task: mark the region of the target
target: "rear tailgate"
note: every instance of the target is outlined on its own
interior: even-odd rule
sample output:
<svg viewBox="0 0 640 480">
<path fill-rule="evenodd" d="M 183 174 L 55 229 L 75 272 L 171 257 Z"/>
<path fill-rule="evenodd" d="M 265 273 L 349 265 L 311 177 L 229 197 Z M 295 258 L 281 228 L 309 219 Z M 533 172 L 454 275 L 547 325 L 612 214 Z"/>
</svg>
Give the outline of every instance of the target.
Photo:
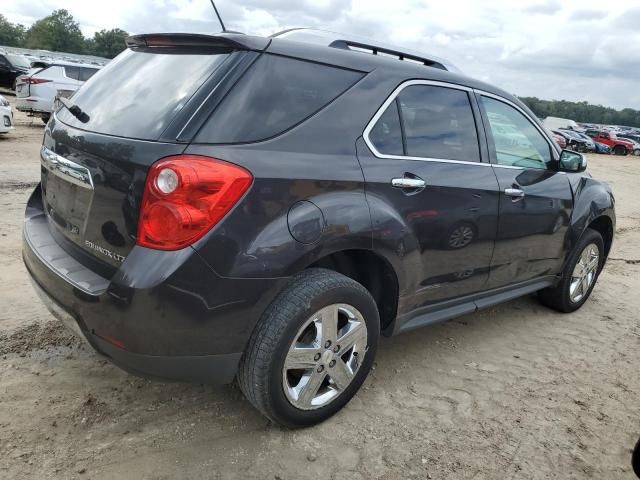
<svg viewBox="0 0 640 480">
<path fill-rule="evenodd" d="M 64 125 L 54 117 L 46 130 L 41 155 L 41 177 L 43 204 L 49 220 L 50 229 L 59 234 L 60 243 L 70 242 L 91 255 L 116 268 L 125 258 L 135 243 L 139 207 L 147 170 L 152 163 L 165 156 L 182 153 L 185 145 L 135 140 L 86 132 Z"/>
<path fill-rule="evenodd" d="M 145 44 L 128 49 L 92 77 L 73 96 L 72 100 L 86 115 L 77 117 L 65 108 L 58 110 L 47 126 L 41 153 L 43 206 L 48 215 L 49 229 L 68 252 L 79 257 L 90 256 L 92 262 L 97 259 L 106 266 L 119 267 L 135 244 L 139 210 L 148 168 L 162 157 L 183 153 L 188 141 L 177 141 L 177 134 L 167 136 L 166 131 L 182 132 L 179 120 L 192 118 L 202 104 L 202 98 L 208 98 L 211 86 L 232 62 L 231 57 L 242 53 L 230 46 L 205 48 L 201 45 L 157 48 L 150 47 Z"/>
</svg>

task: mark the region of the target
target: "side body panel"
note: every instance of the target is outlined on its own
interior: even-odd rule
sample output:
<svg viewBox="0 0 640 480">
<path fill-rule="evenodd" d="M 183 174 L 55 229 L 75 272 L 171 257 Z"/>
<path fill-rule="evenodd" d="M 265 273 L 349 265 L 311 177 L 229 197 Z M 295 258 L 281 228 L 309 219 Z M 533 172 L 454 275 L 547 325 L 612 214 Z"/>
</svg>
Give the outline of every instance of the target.
<svg viewBox="0 0 640 480">
<path fill-rule="evenodd" d="M 499 193 L 495 176 L 488 164 L 468 164 L 418 160 L 377 158 L 360 139 L 357 151 L 367 180 L 367 198 L 370 205 L 373 224 L 373 248 L 382 253 L 397 271 L 400 286 L 399 315 L 415 310 L 433 303 L 480 291 L 484 288 L 488 278 L 496 231 Z M 419 193 L 408 195 L 390 185 L 391 178 L 401 177 L 406 171 L 427 181 L 427 187 Z M 469 226 L 473 234 L 472 240 L 463 248 L 453 248 L 448 244 L 452 233 L 459 226 Z"/>
<path fill-rule="evenodd" d="M 494 167 L 502 191 L 509 188 L 520 188 L 525 194 L 524 198 L 513 199 L 505 195 L 500 196 L 500 210 L 498 231 L 494 256 L 491 267 L 489 287 L 492 288 L 532 279 L 544 275 L 554 275 L 560 272 L 569 247 L 566 240 L 573 204 L 573 196 L 567 176 L 563 173 L 545 170 L 502 168 Z"/>
<path fill-rule="evenodd" d="M 588 173 L 573 173 L 567 175 L 568 181 L 570 182 L 574 197 L 574 206 L 570 222 L 570 226 L 567 238 L 567 249 L 570 251 L 577 242 L 588 226 L 593 222 L 604 217 L 610 222 L 612 242 L 615 232 L 616 223 L 615 206 L 615 198 L 609 186 L 605 183 L 592 178 Z"/>
</svg>

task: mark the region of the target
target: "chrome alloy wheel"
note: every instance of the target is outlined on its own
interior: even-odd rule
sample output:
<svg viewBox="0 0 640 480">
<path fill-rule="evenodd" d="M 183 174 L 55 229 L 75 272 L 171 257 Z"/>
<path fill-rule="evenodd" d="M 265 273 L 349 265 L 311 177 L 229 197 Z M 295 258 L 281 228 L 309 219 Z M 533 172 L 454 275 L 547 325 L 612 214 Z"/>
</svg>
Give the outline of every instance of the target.
<svg viewBox="0 0 640 480">
<path fill-rule="evenodd" d="M 346 304 L 332 304 L 313 314 L 298 331 L 287 353 L 282 372 L 283 388 L 288 400 L 296 407 L 303 410 L 313 410 L 327 405 L 341 394 L 352 382 L 358 369 L 362 363 L 367 350 L 367 328 L 362 314 L 353 306 Z"/>
<path fill-rule="evenodd" d="M 585 248 L 580 256 L 578 263 L 575 266 L 571 278 L 569 289 L 569 293 L 571 302 L 576 303 L 580 302 L 588 292 L 595 280 L 599 263 L 599 252 L 598 248 L 594 243 L 590 243 Z"/>
</svg>

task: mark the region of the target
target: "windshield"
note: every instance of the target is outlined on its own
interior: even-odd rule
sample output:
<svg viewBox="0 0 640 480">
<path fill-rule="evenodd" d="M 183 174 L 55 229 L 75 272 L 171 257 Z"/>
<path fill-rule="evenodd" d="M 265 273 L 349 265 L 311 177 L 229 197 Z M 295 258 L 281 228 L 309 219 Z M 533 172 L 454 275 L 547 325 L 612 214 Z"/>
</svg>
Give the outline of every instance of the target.
<svg viewBox="0 0 640 480">
<path fill-rule="evenodd" d="M 11 63 L 15 66 L 26 68 L 30 68 L 31 62 L 29 58 L 25 56 L 16 55 L 10 54 L 7 55 L 7 56 Z"/>
</svg>

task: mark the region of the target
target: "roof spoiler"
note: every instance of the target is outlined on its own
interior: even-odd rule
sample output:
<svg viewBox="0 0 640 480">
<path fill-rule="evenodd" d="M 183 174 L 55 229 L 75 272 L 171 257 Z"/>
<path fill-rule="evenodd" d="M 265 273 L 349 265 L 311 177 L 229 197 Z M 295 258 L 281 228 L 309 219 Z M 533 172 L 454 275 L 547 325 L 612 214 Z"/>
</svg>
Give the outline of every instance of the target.
<svg viewBox="0 0 640 480">
<path fill-rule="evenodd" d="M 230 33 L 223 33 L 211 35 L 204 34 L 184 33 L 152 33 L 150 34 L 142 34 L 127 37 L 126 42 L 127 48 L 163 48 L 192 47 L 210 49 L 241 50 L 245 50 L 264 51 L 270 42 L 270 39 L 242 34 Z"/>
</svg>

